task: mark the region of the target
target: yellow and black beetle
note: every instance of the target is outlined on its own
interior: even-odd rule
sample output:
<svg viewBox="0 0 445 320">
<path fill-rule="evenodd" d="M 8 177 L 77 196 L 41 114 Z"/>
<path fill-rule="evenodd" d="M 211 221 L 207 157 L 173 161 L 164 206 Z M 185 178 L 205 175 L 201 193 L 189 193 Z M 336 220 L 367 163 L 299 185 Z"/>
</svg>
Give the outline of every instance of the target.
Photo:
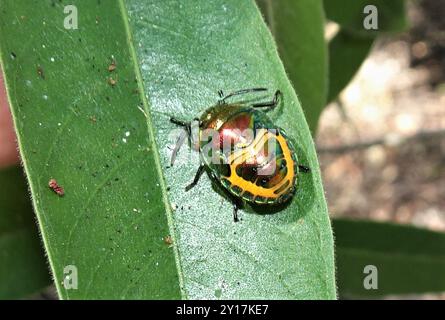
<svg viewBox="0 0 445 320">
<path fill-rule="evenodd" d="M 280 90 L 276 91 L 274 97 L 271 101 L 250 104 L 244 103 L 227 103 L 229 98 L 252 92 L 262 92 L 268 90 L 264 88 L 251 88 L 237 91 L 224 96 L 223 92 L 219 91 L 220 99 L 217 104 L 204 111 L 201 117 L 189 122 L 171 118 L 171 122 L 186 129 L 178 139 L 172 154 L 171 165 L 173 165 L 177 154 L 186 137 L 200 154 L 201 163 L 191 184 L 186 187 L 187 191 L 196 185 L 203 172 L 207 168 L 211 177 L 220 183 L 234 201 L 234 220 L 238 222 L 237 211 L 245 202 L 257 205 L 273 205 L 285 203 L 294 195 L 299 172 L 310 172 L 309 168 L 298 164 L 295 149 L 290 140 L 282 129 L 274 125 L 267 115 L 258 109 L 272 109 L 276 107 L 282 94 Z M 197 128 L 197 134 L 193 134 L 193 128 Z"/>
</svg>

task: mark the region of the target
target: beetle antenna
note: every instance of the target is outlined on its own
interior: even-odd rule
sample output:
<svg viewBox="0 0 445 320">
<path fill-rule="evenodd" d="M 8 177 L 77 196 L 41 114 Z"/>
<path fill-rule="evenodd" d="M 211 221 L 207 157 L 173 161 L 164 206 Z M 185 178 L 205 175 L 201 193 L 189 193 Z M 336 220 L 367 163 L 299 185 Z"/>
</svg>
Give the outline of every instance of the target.
<svg viewBox="0 0 445 320">
<path fill-rule="evenodd" d="M 170 121 L 175 124 L 183 127 L 188 127 L 186 126 L 190 125 L 190 123 L 185 121 L 180 120 L 173 117 L 172 118 L 171 116 Z"/>
<path fill-rule="evenodd" d="M 233 92 L 223 97 L 222 98 L 223 93 L 222 90 L 219 90 L 218 93 L 220 95 L 221 99 L 219 102 L 221 104 L 225 104 L 226 101 L 225 100 L 234 96 L 236 96 L 249 93 L 252 92 L 263 92 L 269 90 L 266 88 L 251 88 L 249 89 L 245 89 Z"/>
</svg>

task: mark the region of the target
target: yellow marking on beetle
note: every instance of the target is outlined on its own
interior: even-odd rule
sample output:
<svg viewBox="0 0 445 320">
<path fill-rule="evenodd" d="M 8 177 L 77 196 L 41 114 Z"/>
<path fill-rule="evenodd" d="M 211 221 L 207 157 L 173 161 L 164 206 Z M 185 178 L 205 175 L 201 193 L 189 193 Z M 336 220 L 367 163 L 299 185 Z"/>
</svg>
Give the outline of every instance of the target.
<svg viewBox="0 0 445 320">
<path fill-rule="evenodd" d="M 266 134 L 260 134 L 257 136 L 260 141 L 255 142 L 250 145 L 252 146 L 235 152 L 229 156 L 228 161 L 231 169 L 231 173 L 229 177 L 225 177 L 230 183 L 233 186 L 239 187 L 243 192 L 247 191 L 253 194 L 255 198 L 259 196 L 275 199 L 284 194 L 291 188 L 293 187 L 292 181 L 296 173 L 294 169 L 295 165 L 289 148 L 286 139 L 281 135 L 275 135 L 269 132 Z M 242 178 L 236 172 L 236 166 L 248 160 L 252 155 L 256 155 L 270 138 L 273 138 L 277 140 L 282 149 L 284 158 L 287 164 L 287 173 L 280 183 L 279 183 L 272 188 L 264 188 Z M 288 185 L 284 187 L 287 182 Z"/>
<path fill-rule="evenodd" d="M 269 138 L 267 129 L 261 129 L 255 140 L 251 142 L 248 146 L 244 148 L 240 148 L 236 151 L 230 156 L 229 155 L 228 163 L 232 165 L 233 164 L 240 164 L 247 161 L 251 158 L 258 154 L 261 150 L 263 146 L 268 140 Z"/>
</svg>

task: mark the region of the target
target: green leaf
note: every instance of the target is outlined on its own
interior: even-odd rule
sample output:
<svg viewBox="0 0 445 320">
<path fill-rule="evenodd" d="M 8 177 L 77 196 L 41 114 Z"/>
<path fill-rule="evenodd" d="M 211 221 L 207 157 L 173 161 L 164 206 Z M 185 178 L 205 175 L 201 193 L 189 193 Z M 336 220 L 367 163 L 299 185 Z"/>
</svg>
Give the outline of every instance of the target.
<svg viewBox="0 0 445 320">
<path fill-rule="evenodd" d="M 0 299 L 8 299 L 23 298 L 49 285 L 51 281 L 42 246 L 39 239 L 25 180 L 21 169 L 17 167 L 0 170 L 0 283 Z"/>
<path fill-rule="evenodd" d="M 394 0 L 390 1 L 378 0 L 324 0 L 324 6 L 327 18 L 339 24 L 341 29 L 334 38 L 329 42 L 329 60 L 330 72 L 328 96 L 327 102 L 331 102 L 336 99 L 341 92 L 351 80 L 357 72 L 365 59 L 368 55 L 376 37 L 384 33 L 391 32 L 391 33 L 404 31 L 408 25 L 406 17 L 405 0 Z M 367 14 L 363 13 L 364 9 L 367 5 L 375 5 L 378 11 L 378 30 L 364 30 L 363 22 Z"/>
<path fill-rule="evenodd" d="M 1 56 L 21 152 L 30 183 L 35 207 L 59 293 L 64 298 L 335 298 L 334 268 L 332 236 L 314 146 L 299 103 L 281 64 L 272 39 L 253 1 L 194 1 L 180 2 L 130 0 L 109 2 L 73 1 L 79 12 L 79 30 L 63 29 L 63 6 L 58 2 L 48 1 L 31 7 L 26 0 L 0 3 Z M 183 188 L 192 180 L 198 161 L 187 161 L 190 151 L 184 146 L 174 167 L 169 169 L 170 145 L 176 138 L 170 116 L 191 120 L 217 101 L 219 88 L 228 91 L 254 86 L 263 86 L 284 91 L 284 103 L 270 116 L 298 142 L 298 157 L 313 170 L 300 179 L 300 190 L 292 203 L 275 214 L 263 215 L 248 209 L 241 211 L 241 223 L 233 223 L 231 203 L 214 189 L 208 177 L 204 176 L 197 187 L 186 193 Z M 78 290 L 67 290 L 62 284 L 63 270 L 69 264 L 78 268 Z M 50 178 L 54 178 L 65 188 L 65 197 L 59 197 L 47 187 Z M 167 245 L 163 239 L 171 234 L 173 246 Z M 110 73 L 108 67 L 114 59 L 117 69 Z M 109 82 L 109 76 L 117 81 L 113 87 Z M 44 72 L 44 79 L 38 71 L 39 65 Z"/>
<path fill-rule="evenodd" d="M 337 219 L 333 219 L 333 226 L 336 242 L 337 275 L 339 292 L 340 296 L 347 297 L 355 296 L 370 297 L 375 297 L 393 294 L 408 294 L 445 291 L 445 276 L 443 271 L 445 267 L 445 234 L 412 227 L 382 223 Z M 365 265 L 373 265 L 377 267 L 378 273 L 378 290 L 364 290 L 363 282 L 367 274 L 363 274 Z"/>
<path fill-rule="evenodd" d="M 340 24 L 342 28 L 350 32 L 360 33 L 363 36 L 368 36 L 373 37 L 382 32 L 402 32 L 407 26 L 406 12 L 405 5 L 406 0 L 324 0 L 325 11 L 328 19 Z M 376 6 L 378 14 L 378 30 L 368 30 L 364 29 L 364 20 L 368 15 L 368 13 L 364 13 L 364 8 L 369 5 Z"/>
<path fill-rule="evenodd" d="M 348 84 L 357 72 L 368 55 L 374 42 L 373 38 L 362 37 L 340 30 L 338 34 L 330 41 L 329 46 L 330 76 L 329 87 L 328 102 L 335 100 L 341 92 Z"/>
<path fill-rule="evenodd" d="M 301 103 L 308 123 L 313 134 L 316 130 L 319 116 L 325 106 L 328 87 L 328 65 L 327 46 L 324 36 L 324 26 L 325 20 L 322 0 L 282 0 L 278 1 L 268 0 L 257 0 L 274 37 L 277 43 L 280 56 Z"/>
</svg>

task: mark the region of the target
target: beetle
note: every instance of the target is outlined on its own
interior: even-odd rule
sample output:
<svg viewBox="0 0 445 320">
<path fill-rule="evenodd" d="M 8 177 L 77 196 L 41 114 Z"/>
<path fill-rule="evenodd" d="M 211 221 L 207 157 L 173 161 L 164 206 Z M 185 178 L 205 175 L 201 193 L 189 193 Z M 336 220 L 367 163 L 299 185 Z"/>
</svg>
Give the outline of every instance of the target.
<svg viewBox="0 0 445 320">
<path fill-rule="evenodd" d="M 221 89 L 218 93 L 220 98 L 216 104 L 204 111 L 200 117 L 190 121 L 184 121 L 171 117 L 169 121 L 184 128 L 177 140 L 171 156 L 172 167 L 180 148 L 186 139 L 200 155 L 200 165 L 193 180 L 184 190 L 188 191 L 195 186 L 206 169 L 212 178 L 221 185 L 233 202 L 233 214 L 235 222 L 239 221 L 237 211 L 246 203 L 257 205 L 275 205 L 282 204 L 290 200 L 296 191 L 299 172 L 310 172 L 309 168 L 298 163 L 295 148 L 283 129 L 273 123 L 263 110 L 271 110 L 278 106 L 282 94 L 280 90 L 276 90 L 273 99 L 269 101 L 250 103 L 246 101 L 229 103 L 228 100 L 236 96 L 267 91 L 267 88 L 252 88 L 235 91 L 225 96 Z"/>
</svg>

